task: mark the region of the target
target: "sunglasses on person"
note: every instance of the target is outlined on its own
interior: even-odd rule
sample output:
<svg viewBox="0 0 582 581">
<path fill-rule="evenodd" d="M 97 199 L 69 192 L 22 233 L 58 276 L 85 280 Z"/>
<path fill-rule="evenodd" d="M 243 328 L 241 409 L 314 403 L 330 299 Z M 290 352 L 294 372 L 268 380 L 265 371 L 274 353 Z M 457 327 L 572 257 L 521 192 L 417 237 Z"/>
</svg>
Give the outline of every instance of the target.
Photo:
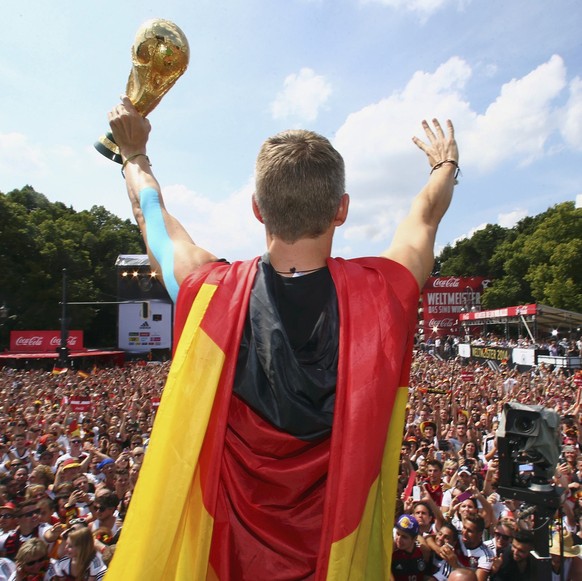
<svg viewBox="0 0 582 581">
<path fill-rule="evenodd" d="M 23 564 L 26 566 L 32 567 L 33 566 L 41 563 L 47 561 L 48 557 L 46 556 L 44 556 L 37 559 L 29 561 Z"/>
<path fill-rule="evenodd" d="M 2 519 L 6 520 L 15 518 L 17 517 L 13 514 L 10 513 L 0 514 L 0 519 Z"/>
<path fill-rule="evenodd" d="M 93 508 L 96 511 L 94 512 L 98 512 L 106 510 L 108 507 L 101 505 L 95 504 L 94 503 Z"/>
<path fill-rule="evenodd" d="M 88 527 L 88 522 L 83 518 L 75 518 L 70 520 L 68 524 L 70 526 L 65 530 L 61 534 L 62 539 L 66 540 L 71 532 L 79 530 Z"/>
<path fill-rule="evenodd" d="M 72 439 L 71 442 L 73 444 L 81 444 L 82 442 L 82 440 L 80 439 Z"/>
<path fill-rule="evenodd" d="M 495 538 L 501 539 L 507 541 L 512 540 L 513 538 L 512 536 L 503 534 L 504 533 L 496 532 L 494 534 Z"/>
<path fill-rule="evenodd" d="M 19 514 L 20 518 L 30 518 L 36 515 L 41 515 L 41 511 L 37 509 L 24 513 Z"/>
</svg>

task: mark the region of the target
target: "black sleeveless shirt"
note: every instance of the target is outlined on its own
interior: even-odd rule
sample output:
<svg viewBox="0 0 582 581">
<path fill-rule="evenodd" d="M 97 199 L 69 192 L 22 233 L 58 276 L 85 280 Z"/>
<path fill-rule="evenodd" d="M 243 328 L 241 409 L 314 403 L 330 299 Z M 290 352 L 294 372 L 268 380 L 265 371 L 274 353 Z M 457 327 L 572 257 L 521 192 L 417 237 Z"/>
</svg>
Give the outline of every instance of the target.
<svg viewBox="0 0 582 581">
<path fill-rule="evenodd" d="M 297 277 L 283 277 L 274 272 L 266 254 L 259 263 L 257 274 L 252 291 L 238 358 L 233 392 L 264 419 L 276 427 L 301 439 L 312 440 L 328 436 L 331 430 L 335 397 L 339 343 L 339 319 L 335 289 L 328 268 Z"/>
</svg>

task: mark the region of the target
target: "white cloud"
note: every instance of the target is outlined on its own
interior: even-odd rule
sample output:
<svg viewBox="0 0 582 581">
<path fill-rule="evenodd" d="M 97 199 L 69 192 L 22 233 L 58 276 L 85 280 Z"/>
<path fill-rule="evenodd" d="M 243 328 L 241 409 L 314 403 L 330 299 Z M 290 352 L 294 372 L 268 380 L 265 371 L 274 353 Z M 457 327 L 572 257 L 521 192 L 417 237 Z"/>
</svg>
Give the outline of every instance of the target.
<svg viewBox="0 0 582 581">
<path fill-rule="evenodd" d="M 529 215 L 528 211 L 525 209 L 519 208 L 511 212 L 505 213 L 500 213 L 497 218 L 497 224 L 504 228 L 512 228 L 522 219 Z M 453 248 L 458 243 L 464 240 L 469 239 L 477 232 L 486 228 L 488 224 L 486 223 L 481 223 L 453 240 L 450 244 Z M 444 248 L 444 246 L 435 247 L 435 255 L 438 256 Z"/>
<path fill-rule="evenodd" d="M 414 146 L 411 140 L 412 135 L 423 136 L 420 121 L 424 118 L 457 118 L 470 116 L 469 105 L 463 100 L 461 92 L 471 75 L 471 70 L 467 63 L 454 56 L 432 73 L 418 72 L 414 74 L 404 90 L 350 115 L 338 131 L 333 144 L 342 154 L 346 162 L 347 188 L 352 197 L 349 222 L 337 233 L 347 241 L 370 240 L 387 246 L 395 227 L 407 212 L 411 200 L 428 174 L 429 167 L 424 154 Z"/>
<path fill-rule="evenodd" d="M 483 64 L 480 68 L 480 70 L 485 77 L 489 78 L 493 78 L 498 72 L 499 68 L 497 64 L 493 63 L 486 63 L 488 64 Z"/>
<path fill-rule="evenodd" d="M 310 68 L 302 68 L 298 73 L 287 76 L 284 82 L 284 89 L 279 93 L 270 107 L 273 118 L 278 119 L 294 117 L 299 121 L 313 122 L 317 117 L 320 109 L 325 104 L 332 92 L 331 84 L 326 80 L 324 76 L 318 75 Z"/>
<path fill-rule="evenodd" d="M 467 3 L 466 1 L 458 0 L 360 0 L 364 4 L 368 4 L 372 3 L 381 4 L 393 8 L 393 9 L 417 13 L 422 16 L 426 17 L 434 13 L 449 4 L 455 4 L 462 8 Z"/>
<path fill-rule="evenodd" d="M 0 135 L 0 175 L 2 179 L 1 189 L 6 192 L 29 185 L 39 192 L 68 205 L 72 205 L 77 209 L 83 209 L 80 203 L 81 199 L 78 184 L 87 182 L 82 192 L 87 192 L 93 184 L 92 165 L 86 151 L 81 150 L 77 151 L 67 145 L 56 144 L 46 147 L 30 139 L 28 135 L 13 132 Z M 51 192 L 58 192 L 58 197 L 50 196 Z M 67 180 L 61 177 L 66 174 Z M 66 195 L 68 191 L 72 196 Z"/>
<path fill-rule="evenodd" d="M 43 170 L 46 166 L 45 158 L 42 149 L 30 143 L 26 135 L 18 133 L 9 133 L 7 134 L 0 134 L 0 172 L 3 176 L 21 173 L 25 181 L 30 180 L 30 176 Z M 26 185 L 22 183 L 19 187 Z"/>
<path fill-rule="evenodd" d="M 349 221 L 337 233 L 335 245 L 346 256 L 376 253 L 387 247 L 396 226 L 408 210 L 411 200 L 426 180 L 429 168 L 425 155 L 415 147 L 410 138 L 414 135 L 424 138 L 420 122 L 424 118 L 454 119 L 461 152 L 461 165 L 466 175 L 476 177 L 475 169 L 490 173 L 503 162 L 523 163 L 549 153 L 549 138 L 563 137 L 557 147 L 582 148 L 582 81 L 578 76 L 568 83 L 564 62 L 557 55 L 524 76 L 510 81 L 500 88 L 499 95 L 484 113 L 477 113 L 467 97 L 473 70 L 469 63 L 458 57 L 453 57 L 431 72 L 417 71 L 402 89 L 349 115 L 335 134 L 334 144 L 344 157 L 351 201 Z M 130 211 L 117 170 L 112 172 L 111 163 L 91 150 L 72 152 L 66 149 L 44 149 L 25 135 L 11 132 L 0 136 L 0 167 L 4 191 L 29 183 L 43 193 L 58 192 L 58 199 L 79 209 L 98 203 L 121 217 Z M 256 254 L 264 245 L 263 227 L 253 218 L 250 206 L 254 180 L 250 180 L 225 200 L 218 201 L 182 186 L 163 187 L 168 209 L 182 220 L 197 243 L 220 256 L 234 259 Z M 272 106 L 274 115 L 313 118 L 332 92 L 328 82 L 308 68 L 286 78 L 284 89 Z M 498 215 L 499 224 L 509 227 L 525 215 L 525 210 Z M 59 177 L 66 173 L 68 188 Z M 81 193 L 77 183 L 87 184 Z M 471 229 L 470 235 L 483 226 Z"/>
<path fill-rule="evenodd" d="M 499 213 L 497 221 L 498 225 L 504 228 L 513 228 L 518 222 L 524 218 L 529 215 L 527 209 L 519 208 L 507 213 Z"/>
<path fill-rule="evenodd" d="M 522 219 L 529 215 L 528 211 L 525 209 L 518 209 L 507 213 L 500 213 L 497 218 L 497 224 L 504 228 L 512 228 Z M 451 242 L 451 246 L 455 246 L 459 242 L 463 240 L 469 239 L 477 232 L 486 228 L 488 224 L 486 223 L 482 223 L 470 229 L 467 233 L 463 234 L 456 238 Z M 441 252 L 444 249 L 441 247 L 437 254 Z"/>
<path fill-rule="evenodd" d="M 582 82 L 578 77 L 570 83 L 570 99 L 561 109 L 560 102 L 567 84 L 565 64 L 559 56 L 554 56 L 531 72 L 502 86 L 499 95 L 483 114 L 477 114 L 468 101 L 466 93 L 472 73 L 472 67 L 463 59 L 453 57 L 432 72 L 416 71 L 403 90 L 351 114 L 337 132 L 334 144 L 345 157 L 348 189 L 352 197 L 349 222 L 339 233 L 345 242 L 382 242 L 387 245 L 397 225 L 407 211 L 412 199 L 426 178 L 428 168 L 423 155 L 408 141 L 407 136 L 417 135 L 423 138 L 419 125 L 421 118 L 454 119 L 461 155 L 461 167 L 490 172 L 503 163 L 511 160 L 519 164 L 526 164 L 537 157 L 552 153 L 547 142 L 561 132 L 572 148 L 582 144 Z M 498 215 L 499 224 L 509 228 L 527 214 L 526 210 L 518 209 L 511 213 Z M 484 225 L 471 229 L 470 236 Z"/>
<path fill-rule="evenodd" d="M 163 187 L 165 202 L 169 212 L 178 217 L 196 244 L 230 261 L 254 256 L 265 247 L 264 227 L 253 217 L 251 206 L 251 197 L 254 190 L 254 179 L 250 179 L 241 189 L 232 193 L 227 199 L 216 201 L 190 190 L 182 185 L 167 185 Z"/>
<path fill-rule="evenodd" d="M 488 223 L 482 223 L 470 229 L 467 233 L 462 235 L 458 237 L 452 241 L 451 246 L 453 247 L 459 242 L 466 239 L 470 239 L 475 233 L 486 228 L 487 224 Z"/>
<path fill-rule="evenodd" d="M 514 79 L 502 86 L 499 96 L 487 109 L 483 115 L 476 115 L 472 123 L 462 130 L 462 161 L 475 166 L 484 171 L 490 170 L 509 158 L 517 158 L 521 164 L 527 164 L 544 154 L 544 148 L 550 136 L 556 129 L 556 114 L 558 110 L 554 103 L 566 85 L 566 70 L 563 60 L 555 55 L 548 61 L 520 79 Z"/>
<path fill-rule="evenodd" d="M 576 77 L 570 84 L 570 94 L 569 99 L 563 111 L 563 120 L 561 126 L 561 131 L 564 138 L 569 145 L 578 150 L 582 150 L 582 78 Z"/>
</svg>

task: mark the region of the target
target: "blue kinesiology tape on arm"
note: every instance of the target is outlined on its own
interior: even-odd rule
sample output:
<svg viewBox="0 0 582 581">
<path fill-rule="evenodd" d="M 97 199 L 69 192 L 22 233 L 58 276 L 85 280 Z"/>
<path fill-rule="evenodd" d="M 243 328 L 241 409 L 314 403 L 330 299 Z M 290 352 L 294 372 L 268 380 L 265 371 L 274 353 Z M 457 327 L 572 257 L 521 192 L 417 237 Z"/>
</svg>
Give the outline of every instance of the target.
<svg viewBox="0 0 582 581">
<path fill-rule="evenodd" d="M 174 304 L 177 298 L 179 287 L 174 274 L 174 245 L 168 234 L 164 221 L 158 192 L 154 188 L 148 187 L 140 191 L 139 195 L 140 199 L 140 204 L 146 227 L 148 245 L 151 252 L 161 268 L 164 282 L 167 291 Z"/>
</svg>

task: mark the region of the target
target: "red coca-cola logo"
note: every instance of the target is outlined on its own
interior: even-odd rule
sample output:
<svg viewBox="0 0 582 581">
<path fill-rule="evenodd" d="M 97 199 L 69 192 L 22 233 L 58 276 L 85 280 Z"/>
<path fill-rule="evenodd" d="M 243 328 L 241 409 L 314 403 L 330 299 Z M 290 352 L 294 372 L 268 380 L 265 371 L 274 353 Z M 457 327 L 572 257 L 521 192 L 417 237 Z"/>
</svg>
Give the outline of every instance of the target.
<svg viewBox="0 0 582 581">
<path fill-rule="evenodd" d="M 41 336 L 32 336 L 30 337 L 18 337 L 14 343 L 18 346 L 42 346 L 43 340 Z"/>
<path fill-rule="evenodd" d="M 69 347 L 73 347 L 77 345 L 78 341 L 78 337 L 74 336 L 68 336 L 67 341 L 67 346 Z M 60 336 L 53 336 L 50 340 L 50 346 L 53 347 L 60 346 L 61 343 Z"/>
<path fill-rule="evenodd" d="M 21 331 L 11 331 L 10 336 L 10 351 L 26 353 L 33 353 L 45 351 L 49 351 L 54 352 L 56 348 L 60 346 L 60 332 L 56 330 L 49 330 L 45 331 L 33 330 L 28 331 L 25 330 Z M 73 349 L 83 349 L 83 332 L 78 330 L 71 330 L 68 335 L 67 346 Z"/>
<path fill-rule="evenodd" d="M 434 279 L 433 284 L 433 288 L 459 288 L 461 284 L 461 279 L 458 277 L 449 277 L 447 278 L 438 278 Z"/>
<path fill-rule="evenodd" d="M 442 319 L 432 319 L 428 322 L 428 326 L 432 328 L 451 327 L 456 326 L 457 320 L 453 318 L 444 318 Z"/>
</svg>

